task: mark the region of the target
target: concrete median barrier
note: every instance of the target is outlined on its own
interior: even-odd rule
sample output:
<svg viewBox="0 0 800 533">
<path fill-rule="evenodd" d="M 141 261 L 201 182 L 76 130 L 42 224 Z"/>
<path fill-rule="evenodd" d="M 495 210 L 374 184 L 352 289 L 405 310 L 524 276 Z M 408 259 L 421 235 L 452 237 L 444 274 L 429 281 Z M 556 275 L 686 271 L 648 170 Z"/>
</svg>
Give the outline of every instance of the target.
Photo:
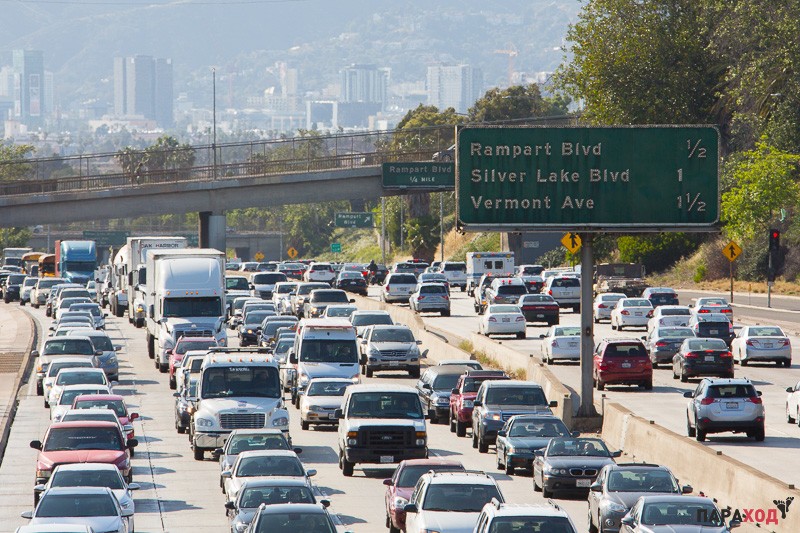
<svg viewBox="0 0 800 533">
<path fill-rule="evenodd" d="M 30 374 L 32 359 L 30 355 L 36 341 L 36 330 L 33 318 L 17 307 L 5 306 L 0 309 L 0 460 L 2 459 L 13 420 L 16 413 L 18 393 Z"/>
<path fill-rule="evenodd" d="M 669 467 L 682 484 L 692 485 L 695 495 L 702 493 L 709 497 L 716 499 L 721 509 L 739 510 L 743 518 L 750 512 L 750 517 L 763 516 L 759 531 L 790 532 L 800 531 L 800 513 L 791 507 L 784 518 L 776 503 L 791 498 L 800 502 L 800 492 L 792 486 L 771 477 L 750 466 L 638 416 L 618 403 L 606 403 L 603 422 L 602 437 L 611 449 L 622 449 L 627 458 L 640 462 L 660 464 Z M 748 520 L 739 531 L 756 530 Z M 771 517 L 779 521 L 767 524 L 766 520 Z M 763 448 L 766 454 L 769 448 Z"/>
</svg>

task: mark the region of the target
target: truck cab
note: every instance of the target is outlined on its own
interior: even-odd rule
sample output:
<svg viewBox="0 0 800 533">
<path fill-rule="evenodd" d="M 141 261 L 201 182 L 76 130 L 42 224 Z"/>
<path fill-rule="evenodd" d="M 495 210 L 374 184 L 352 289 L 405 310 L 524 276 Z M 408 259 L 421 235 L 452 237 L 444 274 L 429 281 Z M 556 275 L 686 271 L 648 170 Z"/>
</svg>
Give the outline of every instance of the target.
<svg viewBox="0 0 800 533">
<path fill-rule="evenodd" d="M 203 460 L 205 451 L 213 451 L 223 447 L 228 436 L 234 429 L 280 429 L 289 441 L 289 415 L 283 403 L 279 366 L 263 349 L 238 349 L 212 348 L 202 364 L 197 392 L 196 408 L 190 423 L 191 443 L 195 460 Z"/>
<path fill-rule="evenodd" d="M 56 261 L 57 275 L 72 283 L 76 283 L 85 287 L 89 280 L 94 280 L 94 272 L 97 267 L 97 255 L 95 241 L 65 241 L 56 241 Z"/>
</svg>

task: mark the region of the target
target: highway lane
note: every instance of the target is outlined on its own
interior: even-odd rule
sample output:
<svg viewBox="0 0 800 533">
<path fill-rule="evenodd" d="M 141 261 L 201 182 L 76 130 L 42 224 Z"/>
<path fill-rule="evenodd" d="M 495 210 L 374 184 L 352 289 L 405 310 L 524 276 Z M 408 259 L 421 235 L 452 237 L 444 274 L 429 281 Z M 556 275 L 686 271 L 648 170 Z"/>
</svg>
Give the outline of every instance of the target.
<svg viewBox="0 0 800 533">
<path fill-rule="evenodd" d="M 137 508 L 136 529 L 141 532 L 199 533 L 226 532 L 229 528 L 218 483 L 219 465 L 209 458 L 202 462 L 193 460 L 187 437 L 176 432 L 174 426 L 172 392 L 168 388 L 166 375 L 158 372 L 146 354 L 143 330 L 137 330 L 124 320 L 109 317 L 108 331 L 115 343 L 125 346 L 120 353 L 121 379 L 115 391 L 125 395 L 133 409 L 143 416 L 133 424 L 140 443 L 133 460 L 134 480 L 143 487 L 134 494 Z M 301 431 L 295 408 L 290 407 L 292 436 L 295 445 L 304 449 L 301 458 L 307 466 L 319 470 L 314 482 L 332 501 L 331 510 L 339 515 L 346 529 L 358 533 L 384 531 L 383 479 L 391 475 L 392 469 L 358 468 L 353 478 L 345 478 L 337 468 L 335 431 L 325 429 Z M 18 513 L 31 508 L 36 452 L 28 447 L 29 441 L 41 438 L 49 424 L 48 413 L 31 384 L 20 399 L 20 408 L 12 428 L 9 446 L 0 468 L 0 509 L 0 532 L 10 532 L 26 522 Z M 461 460 L 467 468 L 485 470 L 496 478 L 507 500 L 516 503 L 543 502 L 541 493 L 533 493 L 530 474 L 508 476 L 496 470 L 494 454 L 480 454 L 472 448 L 470 439 L 454 437 L 446 425 L 433 425 L 429 427 L 431 455 Z M 559 499 L 582 532 L 587 530 L 585 498 Z M 382 373 L 368 381 L 413 384 L 414 380 L 404 376 Z M 29 310 L 46 332 L 50 322 L 41 310 Z"/>
<path fill-rule="evenodd" d="M 763 394 L 767 421 L 765 442 L 758 443 L 745 437 L 731 434 L 712 435 L 705 444 L 788 483 L 800 485 L 800 470 L 795 459 L 800 445 L 800 427 L 785 423 L 785 389 L 800 380 L 800 362 L 795 355 L 795 364 L 790 368 L 779 368 L 772 364 L 753 365 L 743 368 L 736 366 L 736 377 L 749 377 Z M 685 415 L 687 401 L 682 394 L 695 388 L 698 380 L 691 380 L 687 385 L 672 379 L 671 370 L 663 368 L 655 370 L 653 392 L 648 392 L 630 387 L 609 387 L 602 393 L 595 391 L 595 403 L 601 408 L 601 393 L 609 401 L 618 402 L 632 411 L 682 435 L 686 435 Z M 454 291 L 451 298 L 452 306 L 450 317 L 423 315 L 425 323 L 452 336 L 467 338 L 477 331 L 477 317 L 470 298 L 464 293 Z M 520 352 L 537 356 L 541 355 L 541 342 L 537 336 L 546 331 L 546 326 L 528 326 L 526 340 L 517 340 L 509 336 L 492 338 Z M 580 368 L 574 364 L 558 364 L 551 367 L 556 376 L 573 391 L 580 391 Z M 638 338 L 645 334 L 644 327 L 621 332 L 612 331 L 608 322 L 595 325 L 595 338 L 617 337 Z M 760 314 L 755 318 L 750 316 L 750 309 L 736 308 L 735 323 L 771 323 Z M 579 315 L 571 312 L 561 312 L 561 325 L 579 325 Z M 791 336 L 792 346 L 800 346 L 800 338 Z M 371 296 L 377 295 L 377 289 L 372 287 Z M 776 313 L 768 317 L 781 317 Z"/>
</svg>

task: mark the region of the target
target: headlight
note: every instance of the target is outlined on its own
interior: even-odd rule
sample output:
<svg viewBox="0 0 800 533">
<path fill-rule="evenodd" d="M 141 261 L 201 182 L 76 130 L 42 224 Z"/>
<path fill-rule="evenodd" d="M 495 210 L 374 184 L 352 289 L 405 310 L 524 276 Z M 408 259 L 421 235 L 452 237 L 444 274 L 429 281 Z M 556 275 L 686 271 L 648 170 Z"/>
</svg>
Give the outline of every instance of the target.
<svg viewBox="0 0 800 533">
<path fill-rule="evenodd" d="M 368 352 L 368 355 L 377 356 L 381 355 L 380 350 L 379 350 L 376 348 L 370 348 Z"/>
<path fill-rule="evenodd" d="M 214 425 L 214 421 L 210 419 L 204 418 L 195 418 L 195 423 L 197 427 L 210 427 Z"/>
<path fill-rule="evenodd" d="M 350 377 L 350 379 L 353 384 L 359 384 L 360 382 L 360 377 L 358 373 L 357 373 Z"/>
<path fill-rule="evenodd" d="M 484 413 L 484 419 L 496 420 L 500 420 L 502 419 L 502 415 L 498 413 L 494 413 L 488 412 Z"/>
<path fill-rule="evenodd" d="M 36 477 L 39 478 L 49 478 L 51 475 L 51 470 L 49 469 L 37 469 L 36 472 Z"/>
<path fill-rule="evenodd" d="M 249 334 L 253 334 L 253 330 L 252 329 L 248 329 L 247 332 Z"/>
<path fill-rule="evenodd" d="M 624 506 L 615 502 L 607 501 L 609 502 L 605 502 L 600 506 L 604 507 L 607 512 L 622 513 L 626 513 L 628 509 Z"/>
<path fill-rule="evenodd" d="M 392 503 L 392 507 L 402 509 L 408 502 L 408 500 L 404 498 L 400 497 L 395 497 Z"/>
<path fill-rule="evenodd" d="M 551 466 L 545 466 L 544 471 L 545 473 L 553 475 L 568 475 L 568 473 L 567 469 L 561 468 L 554 468 Z"/>
<path fill-rule="evenodd" d="M 324 409 L 320 406 L 314 405 L 310 405 L 307 407 L 308 411 L 314 412 L 323 410 Z"/>
<path fill-rule="evenodd" d="M 272 420 L 272 426 L 276 427 L 281 426 L 286 426 L 290 423 L 288 417 L 279 417 Z"/>
</svg>

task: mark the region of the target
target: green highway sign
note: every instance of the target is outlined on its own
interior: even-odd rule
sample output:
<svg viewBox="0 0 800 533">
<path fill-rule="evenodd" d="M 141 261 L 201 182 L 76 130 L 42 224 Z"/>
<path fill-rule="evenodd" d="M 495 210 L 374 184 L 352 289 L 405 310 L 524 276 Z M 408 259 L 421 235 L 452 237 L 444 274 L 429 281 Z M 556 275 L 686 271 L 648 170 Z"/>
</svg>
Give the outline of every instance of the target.
<svg viewBox="0 0 800 533">
<path fill-rule="evenodd" d="M 714 126 L 633 126 L 629 127 L 518 127 L 462 127 L 457 134 L 457 220 L 462 229 L 476 231 L 613 231 L 636 232 L 681 231 L 708 231 L 719 223 L 719 132 Z"/>
<path fill-rule="evenodd" d="M 341 253 L 342 249 L 341 243 L 331 243 L 330 248 L 331 252 L 334 253 Z"/>
<path fill-rule="evenodd" d="M 396 163 L 382 163 L 382 181 L 383 187 L 392 189 L 403 188 L 426 189 L 452 189 L 455 185 L 455 177 L 454 162 L 398 162 Z"/>
<path fill-rule="evenodd" d="M 90 240 L 95 241 L 96 246 L 121 246 L 127 244 L 127 239 L 130 234 L 126 231 L 101 231 L 87 230 L 83 232 L 83 238 L 86 240 Z"/>
<path fill-rule="evenodd" d="M 348 228 L 372 228 L 374 225 L 372 212 L 337 212 L 334 219 L 335 227 Z"/>
</svg>

